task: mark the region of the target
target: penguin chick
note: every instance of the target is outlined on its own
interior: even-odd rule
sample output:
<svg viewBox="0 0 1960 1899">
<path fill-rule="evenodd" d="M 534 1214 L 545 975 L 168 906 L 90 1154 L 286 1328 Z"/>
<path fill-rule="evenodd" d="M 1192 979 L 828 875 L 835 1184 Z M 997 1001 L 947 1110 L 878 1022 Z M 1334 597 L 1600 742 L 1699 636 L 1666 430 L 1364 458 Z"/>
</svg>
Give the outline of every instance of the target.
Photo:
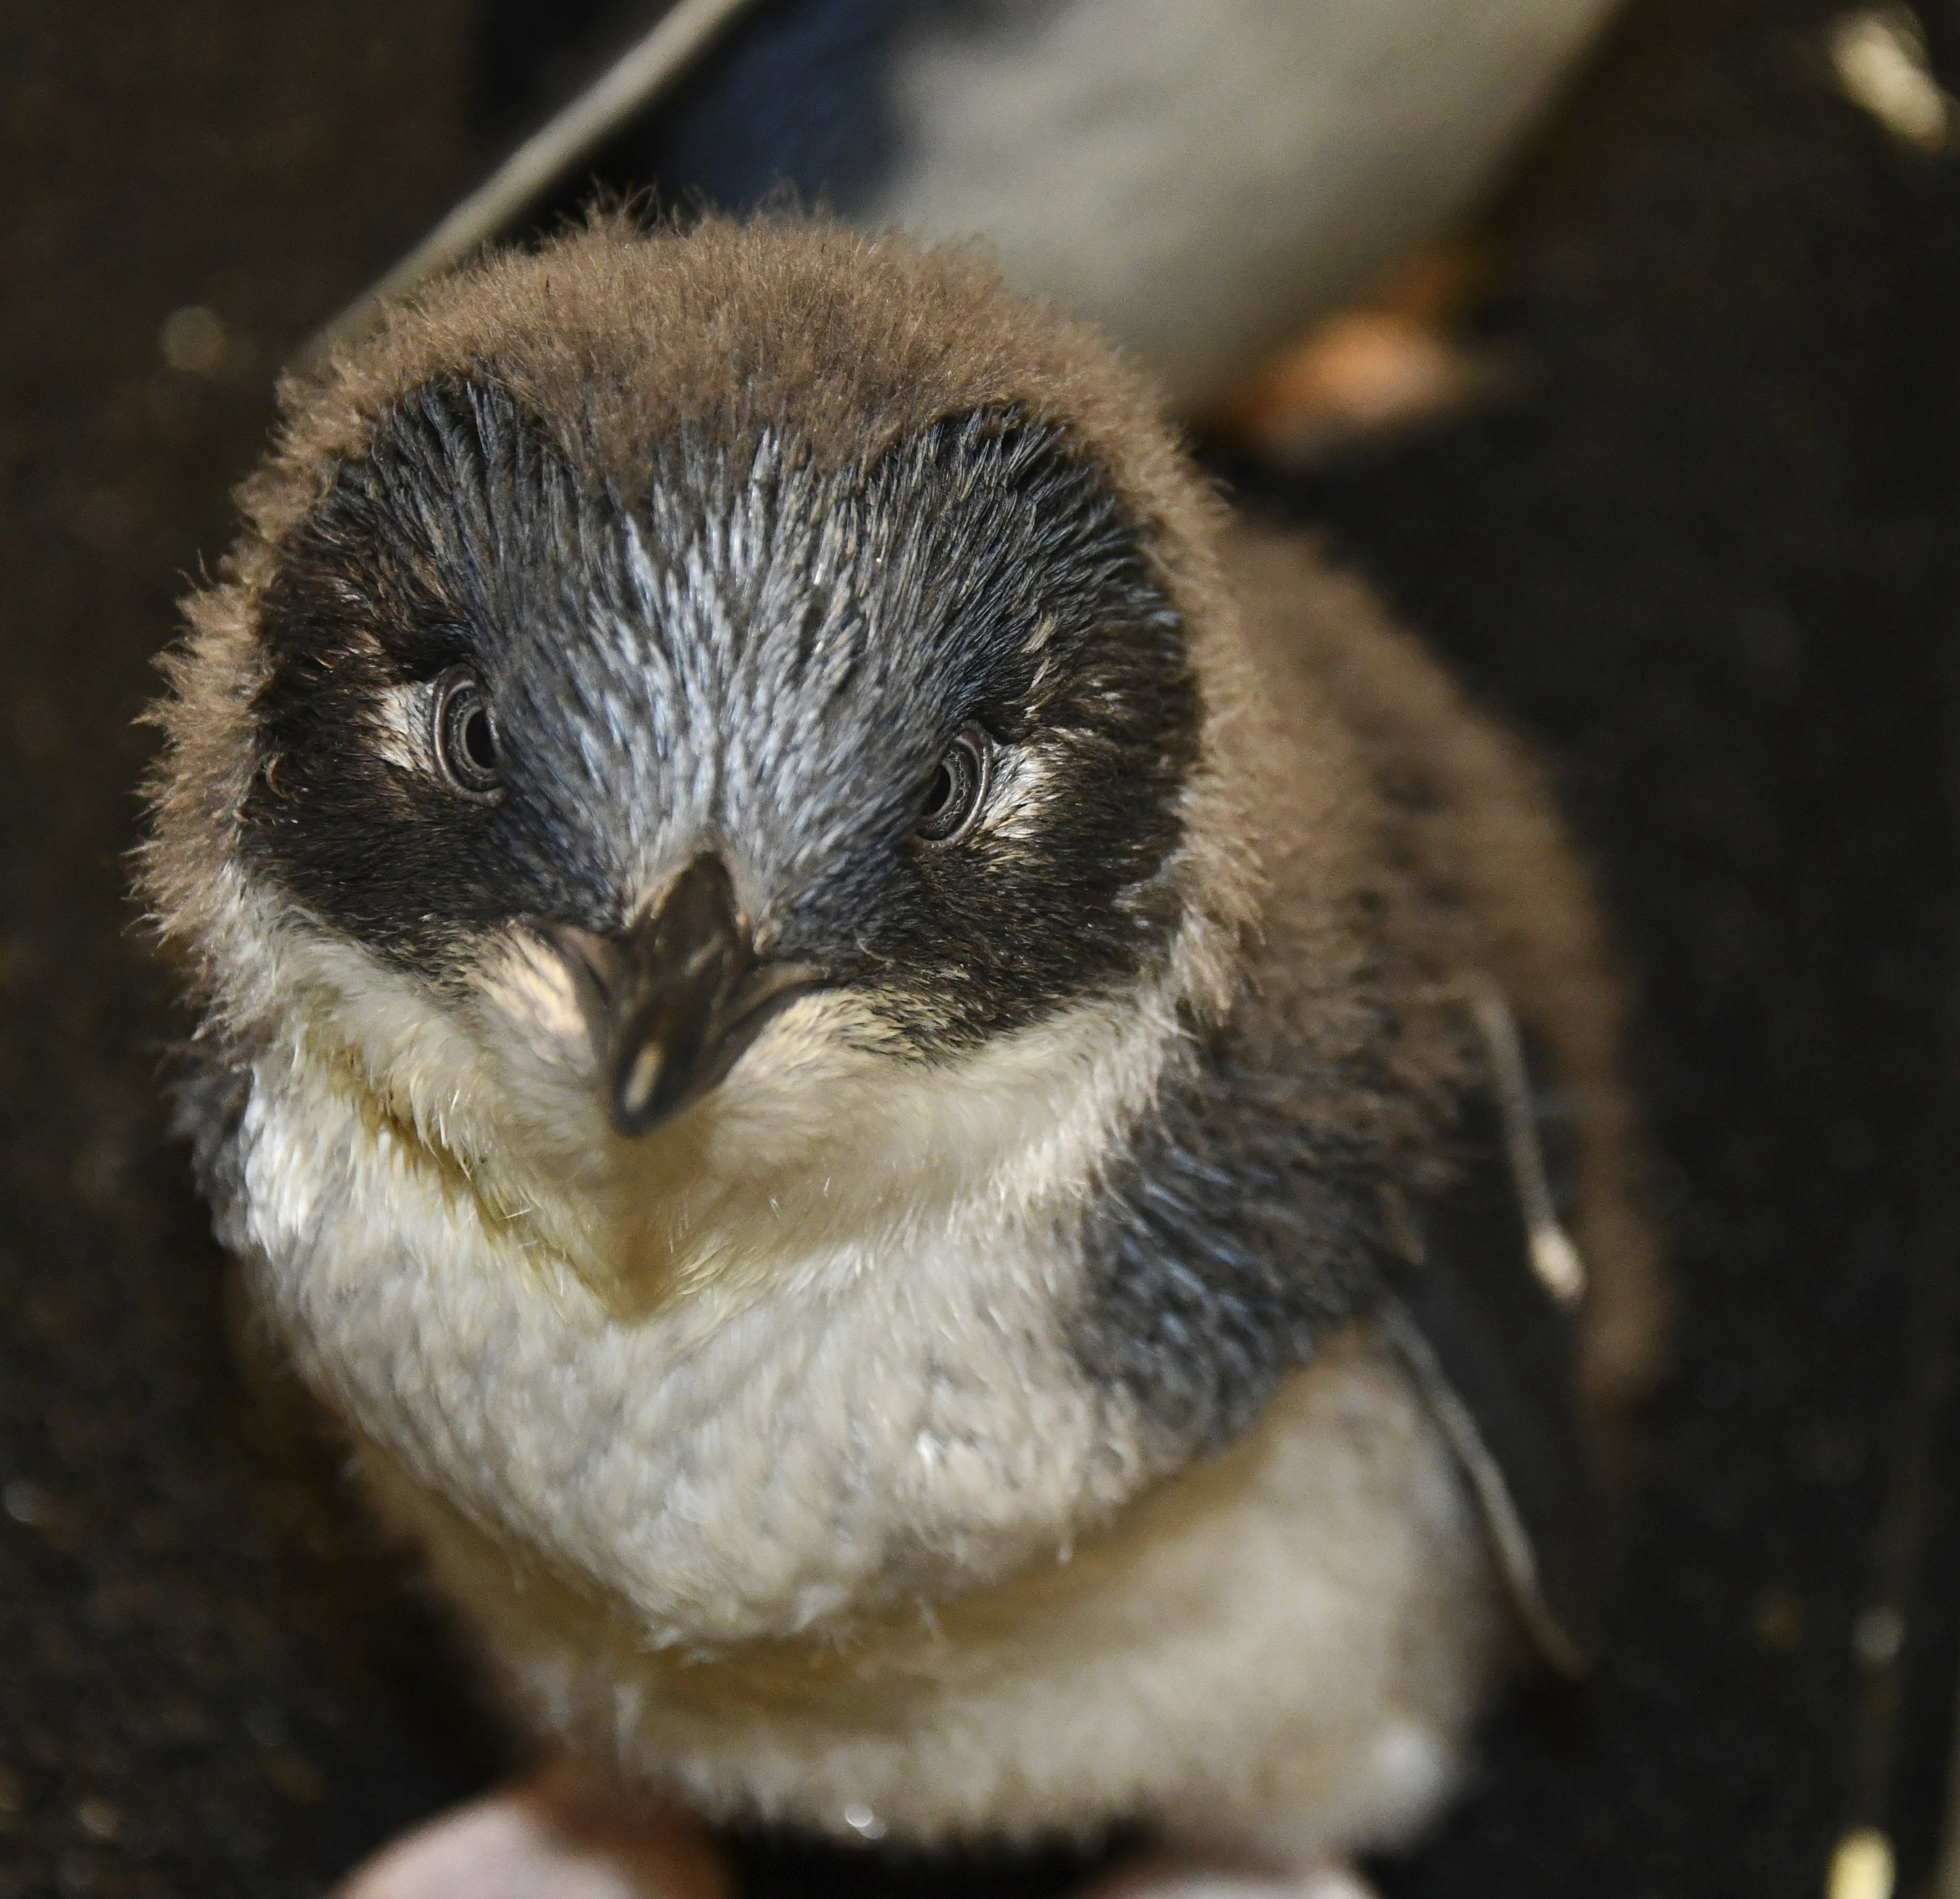
<svg viewBox="0 0 1960 1899">
<path fill-rule="evenodd" d="M 533 1729 L 697 1812 L 930 1840 L 1152 1821 L 1171 1837 L 1300 1869 L 1408 1836 L 1456 1781 L 1468 1725 L 1524 1634 L 1573 1668 L 1586 1648 L 1584 1438 L 1637 1370 L 1650 1306 L 1600 934 L 1537 776 L 1370 602 L 1302 546 L 1230 527 L 1128 371 L 1088 332 L 1007 294 L 979 263 L 798 221 L 642 233 L 612 221 L 439 284 L 285 398 L 284 434 L 243 495 L 245 531 L 173 657 L 144 883 L 202 1013 L 183 1109 L 218 1226 L 307 1379 L 343 1418 L 383 1513 L 412 1532 Z M 1557 1223 L 1521 1050 L 1565 1105 L 1588 1289 Z"/>
</svg>

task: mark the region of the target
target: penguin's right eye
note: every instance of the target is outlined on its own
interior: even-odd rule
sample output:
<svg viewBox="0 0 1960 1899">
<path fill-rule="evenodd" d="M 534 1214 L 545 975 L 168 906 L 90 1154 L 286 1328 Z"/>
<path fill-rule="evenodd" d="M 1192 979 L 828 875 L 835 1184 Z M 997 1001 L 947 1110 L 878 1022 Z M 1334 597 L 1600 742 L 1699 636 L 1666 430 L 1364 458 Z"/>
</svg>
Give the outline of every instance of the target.
<svg viewBox="0 0 1960 1899">
<path fill-rule="evenodd" d="M 989 790 L 992 747 L 985 731 L 971 723 L 959 733 L 941 760 L 927 790 L 915 824 L 913 836 L 923 843 L 935 845 L 956 842 L 969 832 Z"/>
<path fill-rule="evenodd" d="M 487 694 L 476 673 L 465 666 L 451 668 L 437 682 L 433 702 L 432 722 L 434 755 L 444 775 L 454 788 L 473 798 L 488 800 L 501 796 L 503 784 L 495 728 Z"/>
</svg>

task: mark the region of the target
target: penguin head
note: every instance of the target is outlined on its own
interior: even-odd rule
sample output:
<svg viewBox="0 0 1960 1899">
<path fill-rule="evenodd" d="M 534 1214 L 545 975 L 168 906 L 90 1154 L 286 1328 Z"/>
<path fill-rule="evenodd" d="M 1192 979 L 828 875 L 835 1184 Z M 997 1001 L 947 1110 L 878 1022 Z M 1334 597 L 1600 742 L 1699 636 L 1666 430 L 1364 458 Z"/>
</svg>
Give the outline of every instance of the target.
<svg viewBox="0 0 1960 1899">
<path fill-rule="evenodd" d="M 676 1144 L 759 1185 L 791 1166 L 819 1170 L 880 1116 L 888 1146 L 956 1172 L 1035 1137 L 1087 1074 L 1147 1068 L 1180 1014 L 1217 1006 L 1250 896 L 1231 838 L 1217 727 L 1229 688 L 1230 631 L 1210 563 L 1211 507 L 1137 386 L 1093 338 L 1001 291 L 981 266 L 797 221 L 644 234 L 609 223 L 442 285 L 286 399 L 285 434 L 246 497 L 250 526 L 225 582 L 192 603 L 192 638 L 176 660 L 148 880 L 167 929 L 199 956 L 215 1016 L 245 1044 L 304 1039 L 473 1167 L 515 1146 L 562 1174 L 632 1170 Z"/>
</svg>

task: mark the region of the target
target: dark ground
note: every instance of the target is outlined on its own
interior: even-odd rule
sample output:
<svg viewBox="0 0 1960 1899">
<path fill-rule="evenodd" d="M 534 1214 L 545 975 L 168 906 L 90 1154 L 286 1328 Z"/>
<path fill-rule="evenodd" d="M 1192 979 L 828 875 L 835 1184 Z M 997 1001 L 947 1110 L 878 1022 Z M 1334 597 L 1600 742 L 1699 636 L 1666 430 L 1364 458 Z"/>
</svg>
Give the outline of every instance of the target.
<svg viewBox="0 0 1960 1899">
<path fill-rule="evenodd" d="M 1386 452 L 1289 482 L 1233 470 L 1258 504 L 1321 522 L 1475 683 L 1547 746 L 1617 917 L 1642 997 L 1637 1054 L 1682 1299 L 1675 1363 L 1658 1400 L 1611 1670 L 1586 1695 L 1515 1708 L 1495 1724 L 1483 1786 L 1419 1860 L 1384 1875 L 1397 1895 L 1814 1894 L 1831 1840 L 1883 1773 L 1853 1741 L 1866 1688 L 1852 1637 L 1894 1506 L 1896 1423 L 1943 1325 L 1951 1229 L 1946 992 L 1960 965 L 1954 830 L 1946 793 L 1960 613 L 1960 164 L 1902 153 L 1831 89 L 1806 0 L 1642 0 L 1507 208 L 1516 243 L 1486 325 L 1530 374 L 1510 402 Z M 122 895 L 147 737 L 132 727 L 185 576 L 225 545 L 228 500 L 267 427 L 269 367 L 468 182 L 465 1 L 212 0 L 62 9 L 29 2 L 0 12 L 8 215 L 0 351 L 0 727 L 15 765 L 0 777 L 0 1894 L 311 1894 L 378 1838 L 492 1771 L 498 1746 L 468 1710 L 441 1633 L 361 1538 L 327 1455 L 283 1433 L 231 1368 L 218 1260 L 161 1122 L 156 1070 L 172 1019 Z M 216 308 L 235 342 L 212 376 L 163 366 L 159 324 L 192 304 Z M 1904 1651 L 1908 1691 L 1949 1681 L 1957 1564 Z M 1898 1822 L 1927 1821 L 1937 1751 L 1919 1743 L 1895 1764 Z M 797 1874 L 803 1890 L 851 1884 L 861 1869 L 835 1857 Z M 756 1854 L 757 1884 L 788 1883 L 781 1855 Z"/>
</svg>

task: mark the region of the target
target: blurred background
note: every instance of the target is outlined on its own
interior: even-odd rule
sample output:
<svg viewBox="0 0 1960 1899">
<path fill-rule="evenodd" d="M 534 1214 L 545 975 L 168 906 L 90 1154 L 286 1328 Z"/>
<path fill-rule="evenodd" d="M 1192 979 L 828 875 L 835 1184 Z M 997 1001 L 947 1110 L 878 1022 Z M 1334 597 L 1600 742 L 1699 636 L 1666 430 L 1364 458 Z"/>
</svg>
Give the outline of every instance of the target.
<svg viewBox="0 0 1960 1899">
<path fill-rule="evenodd" d="M 1393 1895 L 1954 1895 L 1939 1871 L 1960 1652 L 1960 9 L 1751 0 L 759 0 L 705 40 L 673 89 L 504 220 L 517 236 L 603 183 L 686 208 L 794 192 L 867 221 L 988 238 L 1010 275 L 1096 316 L 1166 382 L 1214 474 L 1247 508 L 1316 528 L 1545 752 L 1618 924 L 1639 1001 L 1634 1067 L 1652 1127 L 1680 1309 L 1631 1522 L 1612 1663 L 1585 1691 L 1524 1695 L 1493 1719 L 1473 1794 L 1418 1855 L 1377 1869 Z M 187 581 L 224 553 L 234 485 L 266 438 L 275 370 L 646 30 L 660 8 L 540 0 L 105 0 L 87 11 L 20 0 L 0 10 L 0 1897 L 315 1895 L 382 1838 L 503 1770 L 508 1751 L 440 1621 L 363 1527 L 335 1453 L 278 1384 L 236 1367 L 224 1270 L 165 1124 L 162 1080 L 177 1020 L 125 894 L 149 734 L 136 724 Z M 758 1839 L 738 1843 L 752 1893 L 1048 1892 L 1068 1862 L 921 1866 Z"/>
</svg>

